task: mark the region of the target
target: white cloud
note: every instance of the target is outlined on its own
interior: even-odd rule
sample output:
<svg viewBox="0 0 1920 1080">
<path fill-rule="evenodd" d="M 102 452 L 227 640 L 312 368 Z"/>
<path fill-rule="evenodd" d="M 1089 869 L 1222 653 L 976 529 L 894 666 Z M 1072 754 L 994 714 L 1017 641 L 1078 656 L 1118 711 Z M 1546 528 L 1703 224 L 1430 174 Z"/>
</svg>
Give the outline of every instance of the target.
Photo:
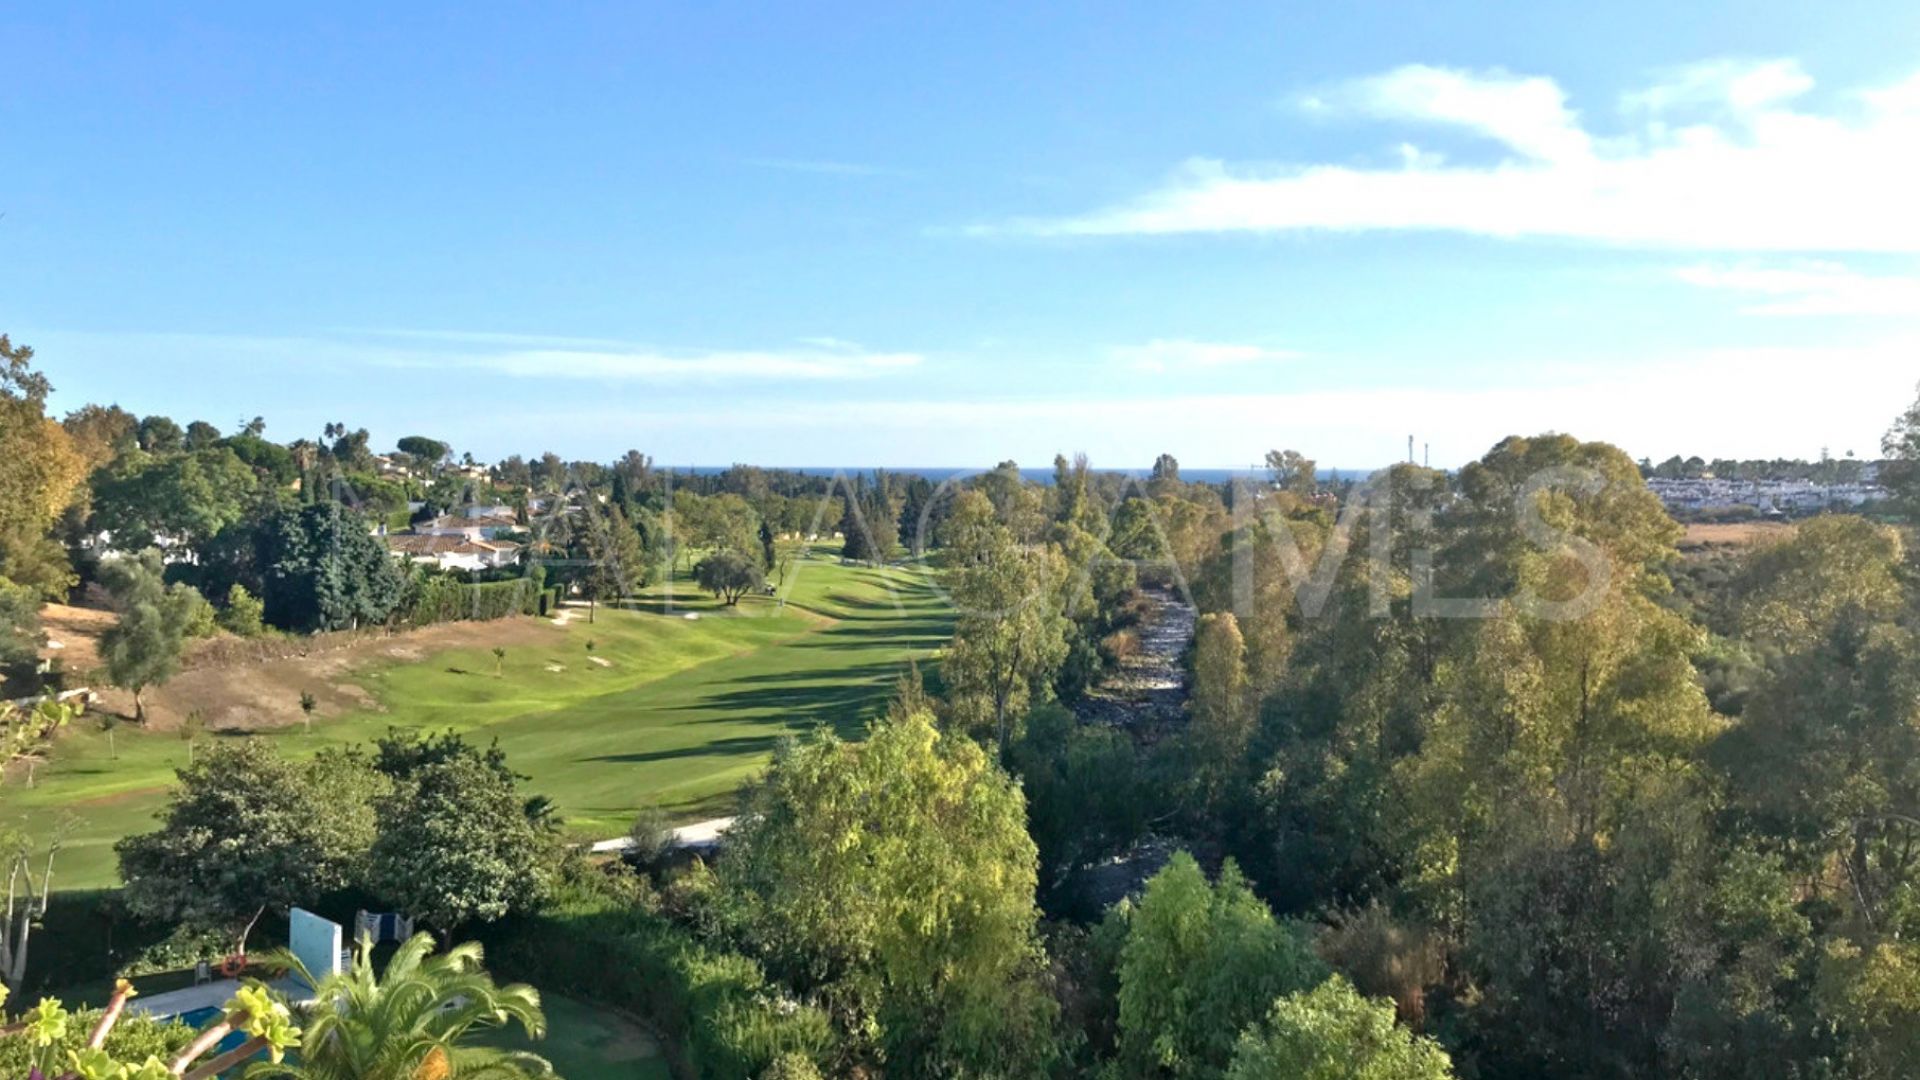
<svg viewBox="0 0 1920 1080">
<path fill-rule="evenodd" d="M 1557 431 L 1617 444 L 1634 456 L 1662 458 L 1676 452 L 1738 457 L 1817 454 L 1822 445 L 1871 456 L 1894 412 L 1912 397 L 1920 339 L 1900 338 L 1856 347 L 1719 349 L 1677 352 L 1579 367 L 1535 367 L 1524 384 L 1472 389 L 1441 381 L 1384 388 L 1339 388 L 1273 394 L 1250 386 L 1245 393 L 1173 394 L 1144 399 L 1115 396 L 1095 381 L 1082 393 L 1047 398 L 917 398 L 828 400 L 798 411 L 775 399 L 734 398 L 723 407 L 625 412 L 575 421 L 581 429 L 619 422 L 661 432 L 669 445 L 714 443 L 708 453 L 681 453 L 686 460 L 741 456 L 767 462 L 817 463 L 826 444 L 840 461 L 886 461 L 905 465 L 989 467 L 1000 460 L 1042 463 L 1058 451 L 1085 450 L 1097 466 L 1144 466 L 1162 449 L 1195 467 L 1250 466 L 1278 439 L 1336 467 L 1375 467 L 1403 458 L 1408 433 L 1431 445 L 1434 464 L 1456 465 L 1480 456 L 1504 436 Z M 936 444 L 923 440 L 929 430 L 943 433 Z"/>
<path fill-rule="evenodd" d="M 1699 287 L 1750 294 L 1757 301 L 1743 310 L 1750 314 L 1780 316 L 1920 316 L 1920 276 L 1865 275 L 1842 265 L 1829 262 L 1804 261 L 1782 266 L 1740 265 L 1727 267 L 1703 265 L 1684 267 L 1674 272 L 1677 279 Z"/>
<path fill-rule="evenodd" d="M 1689 107 L 1726 108 L 1738 113 L 1747 113 L 1798 98 L 1812 89 L 1815 81 L 1792 59 L 1759 61 L 1718 59 L 1680 67 L 1666 73 L 1658 84 L 1623 95 L 1622 103 L 1627 107 L 1661 114 Z"/>
<path fill-rule="evenodd" d="M 489 372 L 515 377 L 671 384 L 753 381 L 807 382 L 869 379 L 914 369 L 925 359 L 914 352 L 876 352 L 839 339 L 817 338 L 783 349 L 668 349 L 604 339 L 455 331 L 361 330 L 314 336 L 260 336 L 166 333 L 87 334 L 64 335 L 68 340 L 118 343 L 119 348 L 138 347 L 165 356 L 187 349 L 204 356 L 255 362 L 321 364 L 340 371 L 364 366 L 453 372 Z"/>
<path fill-rule="evenodd" d="M 1721 62 L 1684 69 L 1625 99 L 1628 127 L 1619 133 L 1596 134 L 1568 109 L 1564 93 L 1553 80 L 1412 66 L 1349 83 L 1314 99 L 1320 113 L 1423 123 L 1453 133 L 1492 138 L 1507 150 L 1491 164 L 1455 164 L 1401 148 L 1395 166 L 1298 163 L 1276 166 L 1234 165 L 1207 158 L 1190 159 L 1162 188 L 1118 205 L 1063 219 L 1027 220 L 972 230 L 1047 235 L 1116 235 L 1313 230 L 1425 230 L 1507 237 L 1565 238 L 1644 248 L 1740 251 L 1920 252 L 1920 216 L 1911 210 L 1920 177 L 1920 73 L 1898 85 L 1848 94 L 1825 113 L 1799 107 L 1812 82 L 1791 62 Z"/>
<path fill-rule="evenodd" d="M 1156 339 L 1141 345 L 1118 346 L 1108 350 L 1113 359 L 1138 371 L 1154 373 L 1187 369 L 1214 369 L 1298 358 L 1301 354 L 1295 351 L 1269 348 L 1257 345 L 1185 340 Z"/>
<path fill-rule="evenodd" d="M 1314 98 L 1317 108 L 1351 112 L 1377 119 L 1422 122 L 1455 126 L 1487 136 L 1527 158 L 1548 161 L 1580 160 L 1591 155 L 1591 140 L 1566 105 L 1566 95 L 1552 80 L 1539 77 L 1520 77 L 1497 71 L 1482 75 L 1421 65 L 1408 65 L 1381 75 L 1346 83 L 1330 95 Z"/>
<path fill-rule="evenodd" d="M 649 350 L 606 351 L 541 349 L 519 350 L 487 355 L 434 356 L 419 358 L 436 365 L 450 362 L 462 366 L 485 368 L 514 376 L 614 380 L 681 381 L 760 379 L 813 381 L 864 378 L 918 366 L 922 359 L 918 354 L 851 352 L 843 350 L 769 351 L 716 351 L 678 355 Z"/>
</svg>

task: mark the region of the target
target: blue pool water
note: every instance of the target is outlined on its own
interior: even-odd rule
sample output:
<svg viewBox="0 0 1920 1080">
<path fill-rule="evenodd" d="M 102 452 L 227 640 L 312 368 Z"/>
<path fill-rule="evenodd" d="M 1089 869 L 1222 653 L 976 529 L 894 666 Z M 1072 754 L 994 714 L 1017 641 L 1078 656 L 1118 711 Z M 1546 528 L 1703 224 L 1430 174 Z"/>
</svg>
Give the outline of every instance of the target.
<svg viewBox="0 0 1920 1080">
<path fill-rule="evenodd" d="M 224 1010 L 217 1007 L 207 1007 L 180 1014 L 174 1018 L 194 1029 L 202 1028 L 223 1014 Z M 217 1053 L 223 1053 L 236 1048 L 246 1041 L 247 1037 L 243 1032 L 235 1031 L 223 1038 L 217 1048 Z"/>
</svg>

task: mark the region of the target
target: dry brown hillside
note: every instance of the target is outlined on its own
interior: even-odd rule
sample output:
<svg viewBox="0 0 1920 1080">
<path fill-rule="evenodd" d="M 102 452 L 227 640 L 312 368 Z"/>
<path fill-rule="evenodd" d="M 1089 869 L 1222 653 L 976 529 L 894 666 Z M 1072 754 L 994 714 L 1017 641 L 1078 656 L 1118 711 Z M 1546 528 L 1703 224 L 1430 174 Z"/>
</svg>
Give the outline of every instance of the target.
<svg viewBox="0 0 1920 1080">
<path fill-rule="evenodd" d="M 544 619 L 519 618 L 490 622 L 458 622 L 389 634 L 345 634 L 245 641 L 227 635 L 194 644 L 179 676 L 147 694 L 148 727 L 170 731 L 191 711 L 198 710 L 211 730 L 253 730 L 301 723 L 300 694 L 311 693 L 317 701 L 316 715 L 325 717 L 376 704 L 351 678 L 355 672 L 377 662 L 417 660 L 444 650 L 541 643 L 561 631 Z M 132 695 L 106 686 L 99 674 L 98 638 L 116 619 L 110 611 L 48 604 L 41 612 L 50 647 L 42 655 L 58 658 L 69 673 L 69 686 L 88 686 L 101 693 L 99 707 L 131 718 Z"/>
</svg>

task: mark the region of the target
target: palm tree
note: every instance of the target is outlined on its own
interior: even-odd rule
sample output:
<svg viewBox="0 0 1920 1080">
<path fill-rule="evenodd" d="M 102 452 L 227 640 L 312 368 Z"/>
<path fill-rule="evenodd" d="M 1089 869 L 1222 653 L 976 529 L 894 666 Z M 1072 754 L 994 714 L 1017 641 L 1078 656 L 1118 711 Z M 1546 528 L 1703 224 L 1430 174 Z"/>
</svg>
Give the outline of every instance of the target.
<svg viewBox="0 0 1920 1080">
<path fill-rule="evenodd" d="M 402 945 L 379 976 L 373 971 L 371 940 L 363 933 L 351 970 L 317 980 L 289 953 L 277 957 L 314 988 L 314 1002 L 306 1007 L 299 1063 L 256 1063 L 243 1075 L 249 1080 L 520 1080 L 554 1076 L 551 1064 L 535 1054 L 461 1045 L 479 1030 L 517 1022 L 532 1038 L 544 1036 L 545 1022 L 537 989 L 523 984 L 497 986 L 481 965 L 484 953 L 479 943 L 463 943 L 436 957 L 433 935 L 421 933 Z"/>
</svg>

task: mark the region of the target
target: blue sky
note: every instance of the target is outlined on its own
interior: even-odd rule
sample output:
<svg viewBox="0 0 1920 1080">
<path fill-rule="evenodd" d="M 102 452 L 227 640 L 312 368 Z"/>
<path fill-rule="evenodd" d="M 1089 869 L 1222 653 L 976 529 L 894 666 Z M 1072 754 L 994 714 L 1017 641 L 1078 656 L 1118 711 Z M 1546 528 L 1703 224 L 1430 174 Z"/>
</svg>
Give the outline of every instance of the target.
<svg viewBox="0 0 1920 1080">
<path fill-rule="evenodd" d="M 1282 445 L 1349 468 L 1393 460 L 1413 432 L 1447 465 L 1475 457 L 1501 435 L 1555 429 L 1618 442 L 1637 456 L 1870 453 L 1920 373 L 1920 4 L 1706 4 L 986 5 L 327 5 L 0 5 L 9 72 L 0 90 L 0 330 L 36 347 L 66 409 L 91 399 L 225 425 L 260 413 L 282 440 L 342 419 L 390 441 L 420 431 L 492 459 L 514 451 L 606 458 L 634 446 L 672 463 L 980 465 L 1086 450 L 1099 465 L 1140 466 L 1165 449 L 1193 466 L 1241 466 Z"/>
</svg>

